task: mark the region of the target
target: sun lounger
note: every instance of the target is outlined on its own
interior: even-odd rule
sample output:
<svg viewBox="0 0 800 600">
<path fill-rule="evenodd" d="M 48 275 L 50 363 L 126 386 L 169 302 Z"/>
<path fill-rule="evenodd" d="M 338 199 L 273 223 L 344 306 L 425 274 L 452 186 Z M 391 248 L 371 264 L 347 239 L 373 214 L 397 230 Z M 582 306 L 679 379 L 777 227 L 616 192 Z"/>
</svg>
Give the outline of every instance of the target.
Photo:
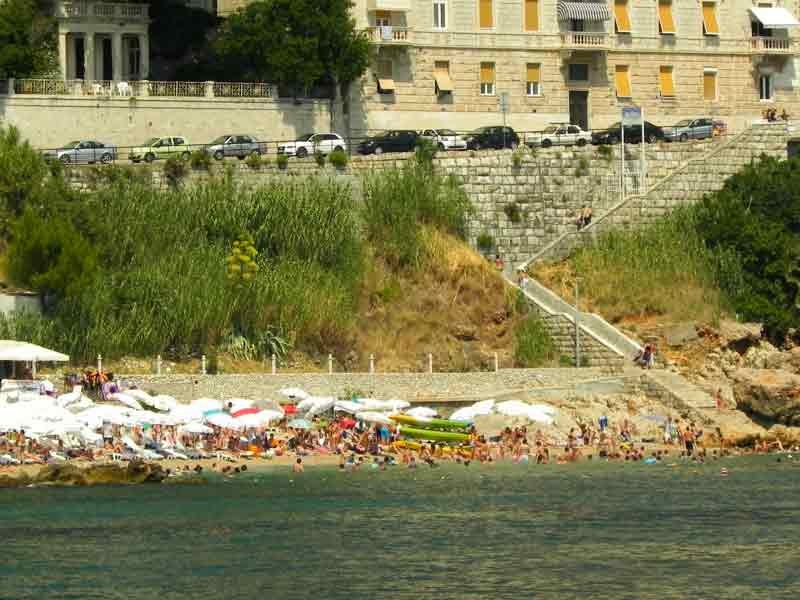
<svg viewBox="0 0 800 600">
<path fill-rule="evenodd" d="M 4 466 L 13 465 L 19 465 L 20 461 L 8 454 L 3 454 L 5 455 L 0 455 L 0 465 L 6 465 Z"/>
<path fill-rule="evenodd" d="M 147 460 L 162 460 L 164 457 L 159 453 L 143 448 L 134 442 L 130 437 L 127 436 L 122 438 L 122 442 L 139 458 Z"/>
</svg>

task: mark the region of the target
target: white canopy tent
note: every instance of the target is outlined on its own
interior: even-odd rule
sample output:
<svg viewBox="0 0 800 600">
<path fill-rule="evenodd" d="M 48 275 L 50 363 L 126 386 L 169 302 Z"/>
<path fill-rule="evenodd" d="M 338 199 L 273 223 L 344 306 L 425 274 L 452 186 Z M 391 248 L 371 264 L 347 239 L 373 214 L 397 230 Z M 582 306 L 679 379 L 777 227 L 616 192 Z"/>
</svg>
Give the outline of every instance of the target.
<svg viewBox="0 0 800 600">
<path fill-rule="evenodd" d="M 784 8 L 776 7 L 750 7 L 750 11 L 758 21 L 760 21 L 765 29 L 783 29 L 800 25 L 800 23 L 789 11 Z"/>
<path fill-rule="evenodd" d="M 33 365 L 32 370 L 35 377 L 36 372 L 36 366 L 38 362 L 68 362 L 70 356 L 30 343 L 12 340 L 0 340 L 0 361 L 23 362 L 29 362 Z"/>
</svg>

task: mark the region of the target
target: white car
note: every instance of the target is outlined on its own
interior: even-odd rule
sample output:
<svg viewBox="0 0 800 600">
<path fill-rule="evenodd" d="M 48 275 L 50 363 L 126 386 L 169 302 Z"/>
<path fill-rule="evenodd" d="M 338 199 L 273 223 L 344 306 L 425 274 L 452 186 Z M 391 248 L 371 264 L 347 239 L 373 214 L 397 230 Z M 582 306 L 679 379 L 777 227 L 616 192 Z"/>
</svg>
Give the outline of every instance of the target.
<svg viewBox="0 0 800 600">
<path fill-rule="evenodd" d="M 344 139 L 339 135 L 335 133 L 321 133 L 317 134 L 307 134 L 302 136 L 295 141 L 282 144 L 278 146 L 278 154 L 282 154 L 303 158 L 318 152 L 325 154 L 338 150 L 344 152 L 347 150 L 347 145 Z"/>
<path fill-rule="evenodd" d="M 548 126 L 545 130 L 540 133 L 534 133 L 529 135 L 526 140 L 528 146 L 539 146 L 546 148 L 556 145 L 574 145 L 583 146 L 591 142 L 592 138 L 591 132 L 584 131 L 577 125 L 565 124 L 563 125 L 554 125 Z"/>
<path fill-rule="evenodd" d="M 440 150 L 467 150 L 467 142 L 464 137 L 449 129 L 425 129 L 420 134 L 421 137 L 433 141 Z"/>
</svg>

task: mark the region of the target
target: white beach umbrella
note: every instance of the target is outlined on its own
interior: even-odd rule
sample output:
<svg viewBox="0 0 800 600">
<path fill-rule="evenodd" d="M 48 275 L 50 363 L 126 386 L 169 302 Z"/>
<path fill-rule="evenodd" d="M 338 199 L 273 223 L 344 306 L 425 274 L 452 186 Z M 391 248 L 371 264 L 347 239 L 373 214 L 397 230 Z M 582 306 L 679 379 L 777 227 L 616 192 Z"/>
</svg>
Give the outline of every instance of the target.
<svg viewBox="0 0 800 600">
<path fill-rule="evenodd" d="M 136 398 L 124 392 L 111 394 L 109 397 L 110 400 L 118 402 L 130 408 L 137 410 L 143 410 L 142 406 Z"/>
<path fill-rule="evenodd" d="M 216 426 L 226 429 L 240 429 L 241 425 L 237 421 L 228 414 L 224 413 L 216 413 L 205 418 L 207 422 Z"/>
<path fill-rule="evenodd" d="M 306 413 L 306 418 L 310 419 L 331 409 L 336 402 L 336 398 L 332 397 L 313 397 L 314 404 Z"/>
<path fill-rule="evenodd" d="M 422 406 L 416 407 L 407 410 L 405 414 L 417 418 L 432 418 L 437 416 L 438 412 L 434 409 L 427 407 Z"/>
<path fill-rule="evenodd" d="M 337 400 L 334 405 L 334 409 L 338 410 L 352 414 L 365 410 L 365 406 L 361 403 L 355 401 Z"/>
<path fill-rule="evenodd" d="M 253 401 L 248 399 L 238 398 L 234 398 L 224 402 L 224 406 L 229 409 L 229 413 L 234 413 L 240 410 L 253 407 Z"/>
<path fill-rule="evenodd" d="M 179 427 L 178 431 L 179 433 L 202 434 L 209 434 L 213 433 L 213 429 L 201 423 L 197 422 L 191 422 L 186 424 Z"/>
<path fill-rule="evenodd" d="M 370 411 L 365 411 L 356 413 L 355 418 L 366 422 L 390 425 L 394 422 L 389 418 L 389 417 L 382 413 Z"/>
<path fill-rule="evenodd" d="M 195 400 L 191 402 L 189 406 L 200 411 L 201 413 L 214 410 L 222 410 L 223 404 L 220 400 L 208 398 L 201 398 Z"/>
<path fill-rule="evenodd" d="M 303 400 L 309 397 L 311 395 L 299 388 L 285 388 L 280 390 L 279 389 L 279 393 L 291 399 L 299 400 Z"/>
</svg>

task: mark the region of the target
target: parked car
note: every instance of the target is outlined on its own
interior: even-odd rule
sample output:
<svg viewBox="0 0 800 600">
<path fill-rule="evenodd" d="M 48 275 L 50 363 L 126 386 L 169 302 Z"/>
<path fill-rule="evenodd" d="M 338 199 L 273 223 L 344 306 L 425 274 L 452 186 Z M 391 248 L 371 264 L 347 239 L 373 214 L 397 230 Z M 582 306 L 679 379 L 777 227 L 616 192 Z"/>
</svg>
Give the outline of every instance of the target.
<svg viewBox="0 0 800 600">
<path fill-rule="evenodd" d="M 620 142 L 622 138 L 622 127 L 619 121 L 605 130 L 592 132 L 592 144 L 616 144 Z M 645 120 L 644 125 L 644 135 L 646 143 L 654 143 L 665 138 L 663 129 Z M 626 125 L 624 131 L 624 139 L 626 143 L 641 143 L 642 129 L 641 125 Z"/>
<path fill-rule="evenodd" d="M 44 158 L 48 160 L 59 160 L 65 163 L 97 163 L 95 162 L 108 163 L 117 159 L 117 150 L 116 146 L 104 144 L 96 141 L 83 140 L 81 141 L 72 141 L 60 148 L 54 150 L 50 150 L 43 153 Z"/>
<path fill-rule="evenodd" d="M 550 125 L 542 132 L 529 135 L 526 140 L 527 145 L 532 147 L 539 146 L 546 148 L 555 145 L 574 145 L 583 146 L 592 141 L 592 136 L 591 132 L 584 131 L 579 126 L 570 124 L 564 124 L 560 125 Z"/>
<path fill-rule="evenodd" d="M 167 136 L 150 138 L 141 146 L 131 149 L 129 156 L 130 160 L 136 163 L 143 161 L 150 162 L 160 158 L 167 158 L 171 156 L 180 156 L 181 158 L 188 159 L 191 153 L 191 149 L 185 138 L 180 136 Z"/>
<path fill-rule="evenodd" d="M 390 130 L 365 139 L 358 145 L 358 152 L 362 154 L 374 154 L 378 155 L 384 152 L 405 152 L 414 151 L 419 137 L 416 131 L 410 130 Z"/>
<path fill-rule="evenodd" d="M 214 139 L 206 149 L 217 160 L 221 160 L 229 156 L 234 156 L 240 159 L 243 159 L 252 154 L 260 155 L 263 151 L 262 145 L 252 136 L 240 134 L 227 134 Z"/>
<path fill-rule="evenodd" d="M 458 135 L 455 131 L 448 129 L 427 129 L 420 132 L 420 137 L 430 140 L 437 145 L 439 150 L 465 150 L 467 147 L 466 139 L 462 136 Z"/>
<path fill-rule="evenodd" d="M 477 129 L 470 133 L 466 136 L 467 148 L 473 150 L 489 148 L 497 149 L 508 148 L 514 149 L 519 145 L 520 141 L 519 137 L 511 127 L 497 126 L 485 126 Z"/>
<path fill-rule="evenodd" d="M 714 122 L 709 118 L 698 118 L 694 119 L 687 119 L 680 121 L 673 126 L 665 129 L 665 138 L 669 141 L 686 141 L 690 139 L 702 139 L 711 138 L 714 133 Z"/>
<path fill-rule="evenodd" d="M 278 154 L 283 154 L 303 158 L 311 154 L 318 152 L 325 154 L 338 150 L 341 151 L 346 151 L 347 145 L 344 139 L 339 135 L 335 133 L 320 133 L 318 134 L 307 134 L 302 136 L 295 141 L 286 143 L 278 146 Z"/>
</svg>

